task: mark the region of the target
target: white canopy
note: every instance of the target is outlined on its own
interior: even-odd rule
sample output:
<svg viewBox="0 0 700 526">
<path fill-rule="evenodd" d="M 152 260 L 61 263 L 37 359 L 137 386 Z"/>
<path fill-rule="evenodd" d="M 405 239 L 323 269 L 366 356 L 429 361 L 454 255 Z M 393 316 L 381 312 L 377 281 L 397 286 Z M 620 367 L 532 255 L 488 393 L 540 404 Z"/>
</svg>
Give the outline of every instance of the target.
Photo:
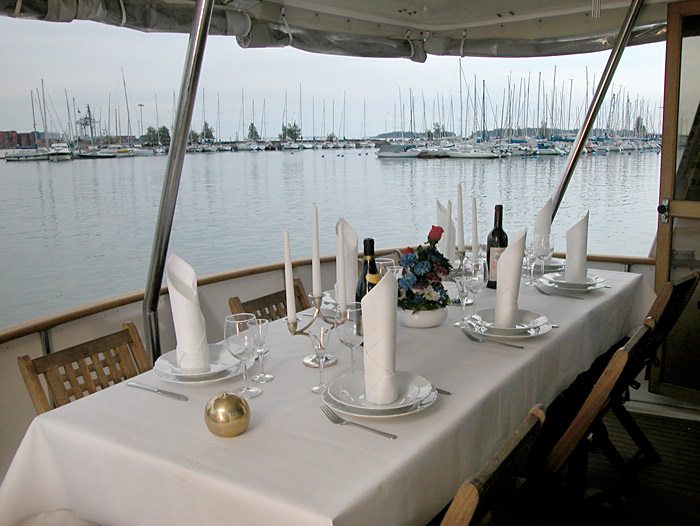
<svg viewBox="0 0 700 526">
<path fill-rule="evenodd" d="M 594 16 L 594 0 L 492 0 L 488 1 L 462 0 L 294 0 L 272 1 L 242 0 L 216 0 L 209 34 L 236 36 L 238 44 L 244 48 L 291 46 L 309 52 L 368 57 L 402 57 L 423 63 L 427 54 L 442 55 L 496 57 L 531 57 L 593 52 L 610 48 L 631 3 L 618 0 L 601 0 L 600 16 Z M 60 22 L 88 20 L 145 31 L 190 33 L 195 0 L 0 0 L 0 15 Z M 669 0 L 646 0 L 629 45 L 665 40 L 666 11 Z"/>
</svg>

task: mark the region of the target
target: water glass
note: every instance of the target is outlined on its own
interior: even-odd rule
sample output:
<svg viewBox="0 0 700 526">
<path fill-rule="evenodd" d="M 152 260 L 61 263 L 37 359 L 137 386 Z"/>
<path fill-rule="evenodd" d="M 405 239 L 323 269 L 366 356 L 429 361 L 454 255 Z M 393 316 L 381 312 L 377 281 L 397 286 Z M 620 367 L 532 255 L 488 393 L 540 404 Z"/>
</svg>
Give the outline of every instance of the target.
<svg viewBox="0 0 700 526">
<path fill-rule="evenodd" d="M 527 286 L 535 286 L 534 276 L 534 272 L 535 264 L 537 259 L 536 252 L 536 244 L 534 239 L 528 241 L 525 252 L 525 261 L 527 266 L 528 276 Z"/>
<path fill-rule="evenodd" d="M 311 388 L 311 391 L 315 394 L 322 394 L 326 387 L 323 379 L 324 365 L 326 351 L 330 337 L 331 327 L 325 326 L 320 326 L 309 329 L 309 337 L 318 360 L 319 366 L 319 384 Z"/>
<path fill-rule="evenodd" d="M 472 306 L 472 315 L 476 314 L 476 302 L 478 293 L 485 288 L 488 280 L 488 275 L 487 264 L 485 258 L 479 258 L 475 261 L 468 261 L 462 274 L 467 281 L 469 291 L 472 295 L 473 299 Z"/>
<path fill-rule="evenodd" d="M 265 343 L 266 335 L 269 323 L 269 320 L 265 319 L 256 319 L 253 328 L 255 332 L 255 339 L 256 351 L 258 356 L 258 360 L 260 364 L 260 372 L 251 378 L 254 382 L 261 383 L 266 383 L 274 380 L 274 375 L 265 372 L 264 369 L 263 356 L 265 352 Z"/>
<path fill-rule="evenodd" d="M 545 235 L 535 234 L 534 239 L 534 248 L 536 259 L 540 263 L 541 275 L 545 275 L 545 262 L 550 259 L 553 253 L 553 247 L 551 235 Z"/>
<path fill-rule="evenodd" d="M 467 307 L 470 303 L 469 291 L 469 280 L 464 276 L 457 276 L 454 280 L 456 286 L 460 301 L 461 307 L 461 316 L 460 325 L 463 326 L 465 325 L 469 316 L 467 313 Z"/>
<path fill-rule="evenodd" d="M 351 373 L 356 371 L 355 351 L 363 342 L 361 303 L 354 302 L 350 302 L 343 308 L 339 307 L 336 312 L 336 330 L 339 340 L 350 349 L 351 363 Z"/>
<path fill-rule="evenodd" d="M 224 339 L 228 352 L 241 361 L 243 365 L 243 369 L 244 387 L 237 389 L 234 392 L 247 399 L 255 397 L 261 394 L 262 390 L 258 387 L 248 386 L 247 375 L 247 363 L 254 355 L 256 347 L 255 340 L 255 330 L 256 318 L 254 314 L 246 313 L 229 315 L 225 318 L 224 333 Z"/>
<path fill-rule="evenodd" d="M 384 257 L 379 257 L 374 259 L 377 266 L 377 269 L 381 278 L 389 271 L 388 268 L 389 267 L 397 264 L 392 258 Z"/>
</svg>

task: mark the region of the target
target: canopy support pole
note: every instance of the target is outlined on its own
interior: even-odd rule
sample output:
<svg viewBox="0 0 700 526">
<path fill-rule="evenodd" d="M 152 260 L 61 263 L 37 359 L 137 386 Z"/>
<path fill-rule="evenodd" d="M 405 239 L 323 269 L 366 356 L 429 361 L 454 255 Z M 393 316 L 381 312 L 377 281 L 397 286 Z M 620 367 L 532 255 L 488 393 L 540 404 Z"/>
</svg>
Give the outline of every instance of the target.
<svg viewBox="0 0 700 526">
<path fill-rule="evenodd" d="M 552 200 L 554 205 L 552 221 L 556 215 L 579 158 L 584 145 L 588 138 L 593 125 L 618 65 L 623 52 L 629 40 L 644 0 L 633 0 L 628 11 L 600 80 L 595 94 L 587 113 L 583 124 L 580 129 L 573 147 L 570 152 L 565 170 Z"/>
<path fill-rule="evenodd" d="M 143 305 L 143 315 L 148 347 L 154 361 L 161 353 L 159 327 L 157 311 L 167 252 L 190 127 L 205 48 L 213 10 L 214 0 L 198 0 L 195 10 L 195 18 L 190 35 L 187 54 L 181 84 L 175 124 L 170 145 L 165 177 L 163 183 L 160 203 L 150 261 Z"/>
</svg>

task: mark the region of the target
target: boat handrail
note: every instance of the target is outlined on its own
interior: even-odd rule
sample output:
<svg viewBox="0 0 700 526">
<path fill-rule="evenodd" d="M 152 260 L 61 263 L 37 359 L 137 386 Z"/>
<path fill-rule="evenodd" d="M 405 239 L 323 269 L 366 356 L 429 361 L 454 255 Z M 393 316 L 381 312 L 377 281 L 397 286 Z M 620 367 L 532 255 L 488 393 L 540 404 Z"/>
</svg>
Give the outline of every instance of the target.
<svg viewBox="0 0 700 526">
<path fill-rule="evenodd" d="M 89 303 L 9 326 L 0 330 L 0 345 L 8 342 L 95 314 L 144 300 L 144 288 Z M 216 272 L 201 276 L 197 281 L 199 287 L 220 282 L 264 273 L 283 270 L 284 266 L 283 262 L 272 263 Z M 632 265 L 655 265 L 655 258 L 588 254 L 588 261 L 622 264 L 628 267 Z M 293 267 L 310 266 L 311 258 L 293 259 Z M 402 248 L 393 248 L 376 250 L 377 256 L 394 254 Z M 335 262 L 335 254 L 321 257 L 321 263 Z M 167 294 L 167 286 L 163 285 L 160 290 L 160 295 Z M 563 258 L 566 254 L 555 252 L 553 256 Z"/>
</svg>

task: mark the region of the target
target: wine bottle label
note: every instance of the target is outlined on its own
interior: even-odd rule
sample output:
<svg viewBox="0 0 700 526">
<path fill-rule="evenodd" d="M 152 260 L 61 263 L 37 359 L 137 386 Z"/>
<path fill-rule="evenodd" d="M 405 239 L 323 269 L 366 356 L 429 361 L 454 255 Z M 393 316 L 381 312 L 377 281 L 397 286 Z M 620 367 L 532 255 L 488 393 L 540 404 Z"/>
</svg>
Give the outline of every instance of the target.
<svg viewBox="0 0 700 526">
<path fill-rule="evenodd" d="M 498 261 L 505 250 L 505 247 L 490 247 L 490 254 L 489 277 L 489 281 L 497 282 L 497 267 Z"/>
<path fill-rule="evenodd" d="M 369 283 L 376 284 L 379 282 L 380 278 L 378 274 L 373 274 L 369 273 L 366 275 L 366 279 Z"/>
</svg>

